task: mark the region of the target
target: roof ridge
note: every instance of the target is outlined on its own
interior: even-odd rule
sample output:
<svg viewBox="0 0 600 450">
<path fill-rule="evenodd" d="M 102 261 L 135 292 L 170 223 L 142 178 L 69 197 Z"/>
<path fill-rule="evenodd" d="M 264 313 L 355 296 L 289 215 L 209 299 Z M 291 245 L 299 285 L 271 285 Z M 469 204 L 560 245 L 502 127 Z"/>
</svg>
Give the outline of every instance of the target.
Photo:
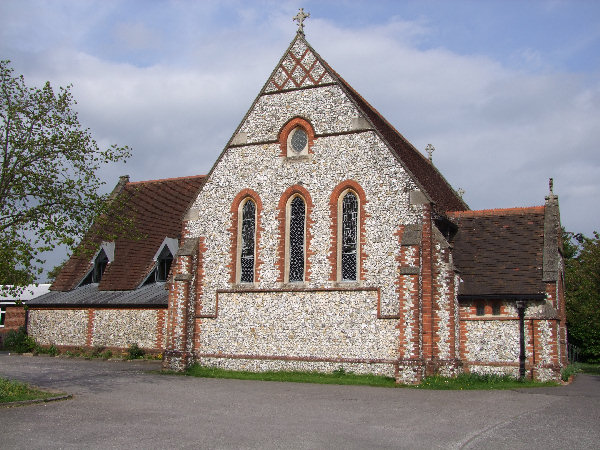
<svg viewBox="0 0 600 450">
<path fill-rule="evenodd" d="M 351 98 L 361 112 L 367 116 L 366 119 L 371 123 L 374 128 L 386 142 L 400 160 L 405 168 L 410 173 L 425 192 L 426 195 L 437 204 L 444 200 L 443 197 L 435 199 L 436 195 L 432 193 L 439 187 L 437 182 L 433 181 L 433 184 L 437 187 L 428 186 L 429 182 L 421 177 L 428 178 L 427 174 L 416 172 L 423 172 L 415 164 L 427 167 L 440 179 L 446 186 L 456 202 L 450 200 L 446 205 L 442 205 L 442 212 L 449 207 L 452 202 L 454 207 L 462 206 L 468 210 L 468 205 L 458 194 L 433 163 L 426 157 L 374 107 L 354 88 L 341 76 L 313 49 L 313 51 L 327 70 L 331 72 L 343 88 L 347 90 Z M 415 155 L 419 159 L 418 163 L 406 160 L 401 153 L 401 150 L 385 136 L 387 130 L 382 130 L 381 127 L 385 127 L 407 147 L 411 154 Z M 382 121 L 380 125 L 373 121 L 369 113 L 373 115 L 375 119 Z"/>
<path fill-rule="evenodd" d="M 457 218 L 462 217 L 479 217 L 486 216 L 503 215 L 518 214 L 528 212 L 532 213 L 535 212 L 543 212 L 546 206 L 542 205 L 541 206 L 521 207 L 502 208 L 498 208 L 479 210 L 457 211 L 448 211 L 447 214 L 448 216 Z"/>
<path fill-rule="evenodd" d="M 167 178 L 161 179 L 147 180 L 131 182 L 128 182 L 127 185 L 145 184 L 165 182 L 174 181 L 179 181 L 195 179 L 202 178 L 206 177 L 208 175 L 196 175 L 192 176 L 187 176 Z"/>
</svg>

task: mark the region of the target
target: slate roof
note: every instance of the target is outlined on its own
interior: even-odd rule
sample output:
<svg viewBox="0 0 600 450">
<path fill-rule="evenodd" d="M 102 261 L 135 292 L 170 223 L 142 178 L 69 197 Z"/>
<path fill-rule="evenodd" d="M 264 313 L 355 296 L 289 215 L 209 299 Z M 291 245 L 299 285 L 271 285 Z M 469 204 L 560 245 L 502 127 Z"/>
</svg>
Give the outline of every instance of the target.
<svg viewBox="0 0 600 450">
<path fill-rule="evenodd" d="M 46 306 L 57 307 L 70 307 L 82 305 L 97 307 L 108 306 L 137 306 L 168 307 L 168 291 L 165 287 L 165 283 L 154 283 L 143 286 L 138 289 L 127 291 L 104 291 L 98 290 L 98 284 L 92 283 L 67 292 L 53 291 L 27 302 L 28 307 L 42 307 Z"/>
<path fill-rule="evenodd" d="M 135 233 L 143 238 L 116 239 L 114 259 L 107 267 L 99 284 L 95 285 L 97 291 L 120 291 L 136 289 L 143 282 L 155 265 L 153 258 L 166 237 L 179 238 L 181 231 L 183 217 L 198 193 L 205 180 L 205 176 L 186 177 L 138 182 L 127 182 L 121 191 L 124 213 L 133 221 Z M 50 288 L 53 291 L 69 291 L 76 288 L 92 267 L 92 256 L 86 255 L 72 256 L 65 265 Z M 96 248 L 100 246 L 99 240 L 94 240 Z"/>
<path fill-rule="evenodd" d="M 543 281 L 543 262 L 545 206 L 538 207 L 452 212 L 448 213 L 449 218 L 459 227 L 453 241 L 454 248 L 453 255 L 454 264 L 460 272 L 459 298 L 476 297 L 490 297 L 501 296 L 506 298 L 541 297 L 545 294 L 545 285 Z"/>
</svg>

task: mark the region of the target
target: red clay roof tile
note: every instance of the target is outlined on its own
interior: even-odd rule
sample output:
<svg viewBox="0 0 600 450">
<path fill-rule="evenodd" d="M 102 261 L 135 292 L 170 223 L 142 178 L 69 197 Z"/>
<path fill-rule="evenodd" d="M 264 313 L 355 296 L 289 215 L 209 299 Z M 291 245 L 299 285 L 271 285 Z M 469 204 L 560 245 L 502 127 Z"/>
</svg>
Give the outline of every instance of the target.
<svg viewBox="0 0 600 450">
<path fill-rule="evenodd" d="M 462 280 L 459 289 L 459 296 L 516 295 L 542 295 L 545 291 L 543 279 L 544 218 L 545 208 L 541 207 L 501 209 L 470 211 L 449 212 L 448 216 L 459 228 L 453 240 L 453 259 Z"/>
<path fill-rule="evenodd" d="M 182 220 L 191 203 L 196 197 L 205 180 L 206 176 L 193 176 L 177 178 L 126 183 L 120 195 L 124 195 L 125 214 L 133 220 L 135 234 L 144 237 L 140 239 L 122 238 L 116 240 L 114 261 L 108 264 L 98 288 L 100 290 L 131 290 L 137 288 L 154 267 L 153 258 L 166 237 L 179 238 L 182 226 Z M 73 255 L 67 262 L 52 285 L 51 290 L 66 291 L 76 288 L 92 267 L 90 254 L 86 255 Z"/>
</svg>

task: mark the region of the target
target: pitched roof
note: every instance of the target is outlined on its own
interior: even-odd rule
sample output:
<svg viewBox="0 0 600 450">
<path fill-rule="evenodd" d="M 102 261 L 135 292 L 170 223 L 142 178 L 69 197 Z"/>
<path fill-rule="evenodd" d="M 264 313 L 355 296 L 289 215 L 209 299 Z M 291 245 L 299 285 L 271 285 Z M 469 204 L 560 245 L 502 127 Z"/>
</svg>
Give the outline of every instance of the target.
<svg viewBox="0 0 600 450">
<path fill-rule="evenodd" d="M 388 145 L 404 166 L 412 175 L 428 196 L 435 203 L 437 212 L 443 214 L 447 211 L 460 211 L 469 209 L 467 205 L 430 161 L 411 144 L 372 106 L 333 69 L 310 45 L 301 34 L 297 34 L 286 52 L 273 72 L 259 95 L 268 94 L 281 91 L 331 84 L 339 85 L 379 135 Z"/>
<path fill-rule="evenodd" d="M 416 179 L 436 206 L 437 213 L 444 213 L 451 210 L 458 211 L 467 210 L 468 206 L 450 185 L 429 159 L 423 155 L 374 108 L 343 79 L 338 76 L 340 81 L 359 108 L 372 124 L 381 136 L 393 150 L 408 170 Z"/>
<path fill-rule="evenodd" d="M 543 296 L 545 292 L 545 285 L 543 281 L 543 262 L 545 206 L 538 207 L 451 212 L 447 215 L 459 227 L 454 239 L 453 261 L 459 271 L 462 281 L 459 288 L 459 297 L 472 296 Z"/>
<path fill-rule="evenodd" d="M 167 307 L 168 303 L 168 292 L 165 288 L 165 283 L 154 283 L 143 286 L 138 289 L 126 291 L 98 291 L 98 284 L 89 284 L 67 292 L 51 291 L 46 294 L 26 302 L 29 307 L 42 307 L 46 306 L 59 307 L 70 307 L 82 305 L 102 307 L 103 306 L 135 306 L 158 307 Z"/>
<path fill-rule="evenodd" d="M 155 263 L 153 258 L 166 237 L 178 238 L 181 232 L 182 220 L 191 203 L 196 197 L 205 180 L 205 176 L 186 177 L 138 182 L 127 182 L 120 194 L 120 208 L 133 224 L 133 232 L 141 238 L 118 238 L 115 243 L 114 259 L 107 267 L 97 288 L 101 291 L 115 291 L 136 289 L 143 281 L 153 268 Z M 92 268 L 92 257 L 88 254 L 72 255 L 57 277 L 50 289 L 56 291 L 68 291 L 75 288 Z M 92 245 L 99 247 L 101 241 L 92 238 Z M 110 223 L 106 226 L 110 229 Z"/>
</svg>

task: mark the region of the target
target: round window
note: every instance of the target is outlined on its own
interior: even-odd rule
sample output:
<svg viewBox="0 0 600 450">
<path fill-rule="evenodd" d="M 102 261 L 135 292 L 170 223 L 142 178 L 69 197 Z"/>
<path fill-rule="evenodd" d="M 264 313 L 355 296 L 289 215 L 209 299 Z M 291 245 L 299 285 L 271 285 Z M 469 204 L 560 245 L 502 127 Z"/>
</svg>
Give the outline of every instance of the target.
<svg viewBox="0 0 600 450">
<path fill-rule="evenodd" d="M 291 146 L 294 152 L 298 153 L 302 152 L 305 148 L 308 142 L 308 137 L 306 131 L 302 128 L 298 127 L 292 132 L 291 141 Z"/>
</svg>

